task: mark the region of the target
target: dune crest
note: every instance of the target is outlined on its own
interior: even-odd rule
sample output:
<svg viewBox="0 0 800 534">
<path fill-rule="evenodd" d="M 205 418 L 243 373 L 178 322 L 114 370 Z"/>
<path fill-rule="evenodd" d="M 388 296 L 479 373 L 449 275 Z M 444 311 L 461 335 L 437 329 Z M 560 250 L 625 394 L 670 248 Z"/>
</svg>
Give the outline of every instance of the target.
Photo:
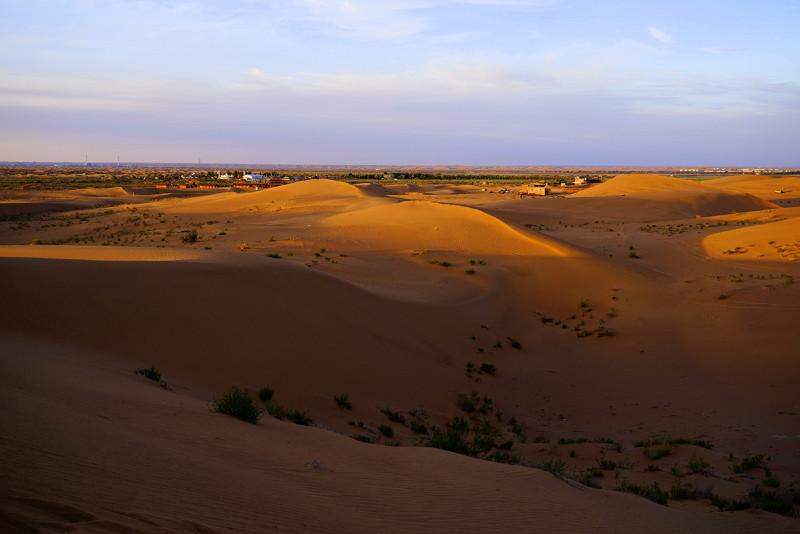
<svg viewBox="0 0 800 534">
<path fill-rule="evenodd" d="M 310 208 L 335 210 L 349 208 L 354 204 L 362 202 L 380 202 L 381 199 L 368 195 L 355 186 L 343 182 L 326 179 L 317 179 L 298 182 L 278 187 L 252 192 L 238 193 L 234 192 L 224 193 L 184 200 L 171 207 L 170 211 L 193 213 L 208 213 L 254 211 L 264 211 L 280 209 L 301 209 Z"/>
<path fill-rule="evenodd" d="M 348 237 L 357 242 L 372 242 L 385 249 L 404 250 L 428 249 L 504 255 L 547 256 L 577 256 L 579 252 L 546 237 L 532 235 L 517 229 L 491 215 L 479 210 L 462 206 L 423 201 L 406 201 L 399 203 L 379 206 L 332 216 L 323 221 L 324 227 L 345 231 Z"/>
<path fill-rule="evenodd" d="M 660 175 L 628 174 L 617 176 L 603 183 L 573 194 L 569 198 L 586 199 L 610 212 L 617 211 L 621 214 L 641 214 L 653 220 L 662 219 L 675 219 L 699 216 L 707 216 L 776 208 L 775 204 L 746 193 L 728 192 L 693 181 Z"/>
</svg>

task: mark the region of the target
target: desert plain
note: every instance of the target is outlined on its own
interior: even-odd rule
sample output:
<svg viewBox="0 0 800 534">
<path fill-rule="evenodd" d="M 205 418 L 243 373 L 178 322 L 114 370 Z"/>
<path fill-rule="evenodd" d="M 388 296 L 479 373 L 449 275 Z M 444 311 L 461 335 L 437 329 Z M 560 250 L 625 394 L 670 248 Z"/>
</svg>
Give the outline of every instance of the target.
<svg viewBox="0 0 800 534">
<path fill-rule="evenodd" d="M 653 174 L 623 174 L 563 196 L 525 197 L 490 186 L 415 182 L 308 180 L 256 191 L 210 191 L 200 194 L 131 187 L 53 191 L 6 191 L 0 201 L 0 504 L 0 531 L 12 532 L 800 532 L 800 215 L 800 176 L 734 176 L 698 181 Z M 251 398 L 260 415 L 255 425 L 214 410 L 233 388 Z"/>
</svg>

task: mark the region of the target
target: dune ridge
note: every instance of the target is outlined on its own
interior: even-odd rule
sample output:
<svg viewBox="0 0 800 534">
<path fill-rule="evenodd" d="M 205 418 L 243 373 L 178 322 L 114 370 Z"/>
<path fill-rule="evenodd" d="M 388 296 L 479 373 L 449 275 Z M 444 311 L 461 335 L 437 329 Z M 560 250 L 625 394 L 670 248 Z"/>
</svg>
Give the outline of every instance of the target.
<svg viewBox="0 0 800 534">
<path fill-rule="evenodd" d="M 325 228 L 338 230 L 349 239 L 364 243 L 369 242 L 380 249 L 411 250 L 429 249 L 459 251 L 463 253 L 509 255 L 578 256 L 579 252 L 552 239 L 522 231 L 480 210 L 462 206 L 425 201 L 405 201 L 398 203 L 367 208 L 331 216 L 322 221 Z"/>
</svg>

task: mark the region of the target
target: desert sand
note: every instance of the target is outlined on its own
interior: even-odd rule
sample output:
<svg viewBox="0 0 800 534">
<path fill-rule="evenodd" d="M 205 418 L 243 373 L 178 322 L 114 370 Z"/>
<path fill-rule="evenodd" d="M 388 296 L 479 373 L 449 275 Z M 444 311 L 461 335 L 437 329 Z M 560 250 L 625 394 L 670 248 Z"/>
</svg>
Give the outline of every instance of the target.
<svg viewBox="0 0 800 534">
<path fill-rule="evenodd" d="M 62 194 L 74 207 L 10 211 L 0 225 L 0 393 L 11 408 L 0 415 L 1 474 L 0 525 L 6 531 L 153 532 L 487 532 L 798 532 L 800 520 L 751 496 L 771 490 L 775 501 L 790 502 L 800 480 L 800 367 L 797 326 L 800 315 L 800 209 L 776 201 L 772 177 L 698 183 L 664 176 L 626 174 L 568 196 L 523 199 L 472 186 L 411 184 L 357 184 L 315 179 L 260 191 L 181 196 L 159 193 L 131 195 L 77 191 Z M 255 426 L 212 411 L 208 406 L 232 386 L 275 389 L 275 403 L 307 412 L 310 428 L 264 414 Z M 493 435 L 490 448 L 465 455 L 428 446 L 436 428 L 444 429 L 456 416 Z M 630 491 L 654 486 L 672 495 L 660 505 Z M 132 371 L 153 365 L 162 373 L 162 387 Z M 722 502 L 749 504 L 747 510 L 725 511 Z M 346 410 L 334 398 L 344 393 L 353 405 Z M 21 196 L 13 202 L 53 202 Z"/>
</svg>

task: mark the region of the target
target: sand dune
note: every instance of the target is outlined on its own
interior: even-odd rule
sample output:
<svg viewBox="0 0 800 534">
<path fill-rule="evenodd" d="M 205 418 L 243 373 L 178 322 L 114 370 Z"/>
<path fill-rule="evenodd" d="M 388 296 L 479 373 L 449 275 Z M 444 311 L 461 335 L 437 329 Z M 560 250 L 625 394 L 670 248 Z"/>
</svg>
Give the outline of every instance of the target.
<svg viewBox="0 0 800 534">
<path fill-rule="evenodd" d="M 749 194 L 769 200 L 792 199 L 800 198 L 800 176 L 776 176 L 742 175 L 713 179 L 702 182 L 710 187 L 730 192 Z"/>
<path fill-rule="evenodd" d="M 800 473 L 797 383 L 800 373 L 794 353 L 799 285 L 788 283 L 800 262 L 758 263 L 762 276 L 740 280 L 748 264 L 707 260 L 714 249 L 797 241 L 795 218 L 711 235 L 721 220 L 744 224 L 795 215 L 792 208 L 689 221 L 690 231 L 674 234 L 686 224 L 659 224 L 647 229 L 635 222 L 604 222 L 591 209 L 624 218 L 682 215 L 709 201 L 706 189 L 660 180 L 649 197 L 612 196 L 506 200 L 493 212 L 436 202 L 381 197 L 382 192 L 319 179 L 258 192 L 166 200 L 66 224 L 48 219 L 0 226 L 4 242 L 17 243 L 109 232 L 108 240 L 136 237 L 123 247 L 14 245 L 0 250 L 0 393 L 9 410 L 0 411 L 0 477 L 0 526 L 87 530 L 176 531 L 516 531 L 649 531 L 758 532 L 796 529 L 796 521 L 761 512 L 720 513 L 705 499 L 659 506 L 632 496 L 584 488 L 535 469 L 493 464 L 420 447 L 384 447 L 425 443 L 408 425 L 391 421 L 380 409 L 388 406 L 406 415 L 423 406 L 433 426 L 465 413 L 456 400 L 472 390 L 491 398 L 503 415 L 496 417 L 502 436 L 513 440 L 511 452 L 529 462 L 562 461 L 574 479 L 606 459 L 620 464 L 595 480 L 610 490 L 626 479 L 667 489 L 678 480 L 738 499 L 767 476 L 763 469 L 731 477 L 731 455 L 769 454 L 769 467 L 786 489 Z M 309 411 L 319 429 L 297 428 L 267 418 L 255 427 L 209 413 L 206 403 L 235 383 L 252 391 L 271 385 L 281 405 Z M 713 441 L 713 450 L 682 444 L 655 466 L 632 441 L 665 434 Z M 132 374 L 133 368 L 155 363 L 173 390 L 166 391 Z M 712 473 L 672 476 L 696 454 L 712 464 Z M 560 444 L 560 438 L 602 436 L 618 440 L 622 446 Z M 496 364 L 497 375 L 467 376 L 468 364 Z M 513 417 L 522 424 L 525 439 L 517 439 L 505 425 Z M 353 409 L 341 410 L 333 395 L 349 393 Z M 197 242 L 182 239 L 187 228 L 198 229 Z M 368 446 L 351 438 L 362 433 L 378 443 Z M 381 433 L 382 423 L 394 427 L 391 439 Z"/>
<path fill-rule="evenodd" d="M 256 427 L 210 412 L 204 402 L 177 392 L 164 391 L 100 355 L 24 338 L 0 339 L 0 374 L 12 387 L 0 387 L 0 402 L 16 409 L 0 411 L 0 424 L 9 438 L 1 440 L 0 528 L 5 532 L 51 531 L 164 533 L 281 532 L 557 532 L 562 533 L 637 532 L 665 533 L 695 531 L 713 533 L 790 532 L 794 521 L 763 514 L 717 514 L 663 507 L 629 495 L 592 490 L 565 483 L 542 471 L 475 460 L 432 449 L 369 446 L 321 429 L 303 428 L 265 418 Z"/>
<path fill-rule="evenodd" d="M 705 251 L 711 258 L 733 260 L 785 261 L 796 262 L 800 261 L 800 217 L 794 217 L 785 220 L 772 223 L 762 224 L 716 233 L 704 238 L 702 244 Z"/>
<path fill-rule="evenodd" d="M 382 201 L 369 195 L 357 187 L 343 182 L 325 179 L 303 181 L 268 189 L 252 192 L 235 192 L 223 193 L 174 202 L 164 206 L 176 212 L 193 213 L 219 213 L 226 212 L 233 213 L 284 210 L 339 210 L 352 207 L 357 204 L 367 204 Z"/>
<path fill-rule="evenodd" d="M 184 249 L 173 249 L 146 247 L 120 247 L 108 246 L 104 247 L 92 246 L 50 245 L 0 245 L 0 258 L 30 258 L 60 260 L 68 260 L 126 262 L 179 261 L 183 260 L 196 259 L 202 256 L 200 251 Z"/>
<path fill-rule="evenodd" d="M 630 174 L 618 176 L 601 184 L 589 188 L 571 195 L 569 199 L 579 199 L 596 213 L 606 213 L 613 217 L 617 211 L 621 218 L 644 218 L 648 220 L 663 220 L 715 215 L 766 209 L 778 207 L 776 205 L 746 193 L 728 192 L 688 180 L 656 175 L 644 175 Z"/>
<path fill-rule="evenodd" d="M 369 243 L 372 248 L 390 250 L 446 250 L 464 253 L 479 254 L 560 256 L 579 255 L 576 251 L 551 239 L 531 234 L 515 228 L 482 211 L 466 207 L 423 201 L 405 201 L 400 203 L 380 206 L 335 215 L 323 220 L 324 227 L 341 232 L 345 239 L 363 243 Z"/>
</svg>

